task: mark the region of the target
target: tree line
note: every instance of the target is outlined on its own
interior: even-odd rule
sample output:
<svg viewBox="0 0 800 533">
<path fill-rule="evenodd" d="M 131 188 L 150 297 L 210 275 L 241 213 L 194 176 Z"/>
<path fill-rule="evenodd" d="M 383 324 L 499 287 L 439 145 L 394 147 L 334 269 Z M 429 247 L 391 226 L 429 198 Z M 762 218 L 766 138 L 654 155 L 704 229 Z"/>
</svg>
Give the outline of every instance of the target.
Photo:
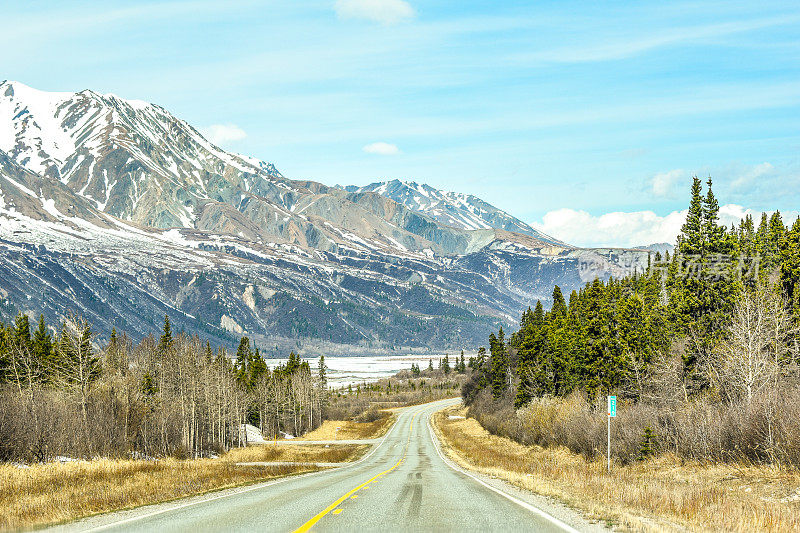
<svg viewBox="0 0 800 533">
<path fill-rule="evenodd" d="M 321 424 L 327 396 L 324 358 L 320 359 L 319 371 L 313 374 L 308 363 L 292 352 L 287 363 L 270 370 L 257 347 L 243 336 L 234 358 L 224 347 L 215 350 L 196 336 L 173 333 L 167 316 L 160 337 L 149 336 L 137 344 L 114 330 L 105 344 L 93 337 L 89 323 L 76 316 L 67 317 L 57 330 L 48 326 L 42 316 L 34 328 L 26 315 L 20 313 L 11 324 L 0 323 L 0 460 L 44 460 L 61 455 L 74 457 L 115 456 L 166 456 L 193 457 L 217 453 L 243 443 L 246 433 L 241 430 L 244 422 L 258 426 L 267 437 L 284 432 L 298 435 Z"/>
<path fill-rule="evenodd" d="M 619 279 L 595 280 L 565 298 L 558 286 L 553 288 L 551 309 L 545 310 L 540 302 L 523 313 L 518 330 L 509 335 L 502 329 L 490 335 L 488 355 L 482 348 L 474 364 L 475 371 L 462 390 L 466 403 L 474 404 L 481 394 L 519 409 L 543 398 L 563 398 L 577 393 L 599 410 L 605 394 L 617 394 L 626 405 L 645 404 L 671 408 L 706 402 L 747 411 L 757 399 L 779 404 L 798 390 L 798 329 L 800 311 L 800 218 L 787 228 L 779 212 L 762 214 L 757 228 L 751 215 L 730 227 L 719 224 L 719 206 L 709 177 L 704 195 L 701 180 L 694 177 L 687 219 L 681 229 L 674 255 L 652 254 L 645 270 Z M 772 406 L 765 423 L 774 429 L 784 413 Z M 764 438 L 774 445 L 775 434 Z"/>
</svg>

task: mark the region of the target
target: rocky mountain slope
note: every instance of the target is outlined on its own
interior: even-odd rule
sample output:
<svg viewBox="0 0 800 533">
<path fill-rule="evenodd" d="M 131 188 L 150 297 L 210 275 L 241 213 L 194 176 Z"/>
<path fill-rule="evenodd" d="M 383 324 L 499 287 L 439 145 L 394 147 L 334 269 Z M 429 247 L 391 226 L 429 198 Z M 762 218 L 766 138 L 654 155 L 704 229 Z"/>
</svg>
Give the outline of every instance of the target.
<svg viewBox="0 0 800 533">
<path fill-rule="evenodd" d="M 208 142 L 198 131 L 159 106 L 86 91 L 75 93 L 45 93 L 15 82 L 0 83 L 0 314 L 44 312 L 52 324 L 70 310 L 86 315 L 103 336 L 114 326 L 138 337 L 157 330 L 165 312 L 182 328 L 229 344 L 245 332 L 278 352 L 289 348 L 347 353 L 371 351 L 471 347 L 483 341 L 487 330 L 510 322 L 525 307 L 548 297 L 555 282 L 569 291 L 595 275 L 606 276 L 646 262 L 646 251 L 576 249 L 545 235 L 476 198 L 424 189 L 437 203 L 409 205 L 411 196 L 389 194 L 389 188 L 332 188 L 317 182 L 286 179 L 269 163 L 224 151 Z"/>
<path fill-rule="evenodd" d="M 396 180 L 377 182 L 362 187 L 348 186 L 342 188 L 351 192 L 373 192 L 391 199 L 414 211 L 421 212 L 446 225 L 467 230 L 495 228 L 530 236 L 550 244 L 565 247 L 570 246 L 539 231 L 520 220 L 473 195 L 439 190 L 426 184 L 422 184 L 412 181 Z"/>
</svg>

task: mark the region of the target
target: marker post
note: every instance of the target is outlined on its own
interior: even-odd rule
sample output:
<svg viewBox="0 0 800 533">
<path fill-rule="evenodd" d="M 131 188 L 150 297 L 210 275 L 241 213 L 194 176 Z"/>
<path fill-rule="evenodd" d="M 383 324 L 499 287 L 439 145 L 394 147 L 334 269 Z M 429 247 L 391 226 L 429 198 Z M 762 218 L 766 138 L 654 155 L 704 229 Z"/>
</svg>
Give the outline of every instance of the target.
<svg viewBox="0 0 800 533">
<path fill-rule="evenodd" d="M 608 396 L 607 423 L 608 430 L 607 433 L 607 451 L 608 473 L 612 472 L 611 471 L 611 455 L 610 450 L 611 444 L 610 421 L 612 417 L 616 417 L 616 396 Z"/>
</svg>

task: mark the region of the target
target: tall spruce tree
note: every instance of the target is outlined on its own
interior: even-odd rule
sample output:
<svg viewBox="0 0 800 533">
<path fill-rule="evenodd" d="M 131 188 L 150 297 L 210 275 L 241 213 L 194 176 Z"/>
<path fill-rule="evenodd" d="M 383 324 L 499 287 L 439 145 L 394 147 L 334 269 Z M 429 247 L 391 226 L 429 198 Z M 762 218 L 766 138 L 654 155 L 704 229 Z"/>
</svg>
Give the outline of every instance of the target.
<svg viewBox="0 0 800 533">
<path fill-rule="evenodd" d="M 52 378 L 55 371 L 55 362 L 53 354 L 53 349 L 51 337 L 45 324 L 43 315 L 40 314 L 38 325 L 33 335 L 32 342 L 32 352 L 37 365 L 42 368 L 43 378 L 47 382 Z"/>
<path fill-rule="evenodd" d="M 780 245 L 781 251 L 781 258 L 780 273 L 781 287 L 786 298 L 795 320 L 800 320 L 800 217 L 798 217 L 790 229 L 786 232 Z"/>
<path fill-rule="evenodd" d="M 157 352 L 163 357 L 169 353 L 172 349 L 173 345 L 173 340 L 170 321 L 168 315 L 165 315 L 162 335 L 161 335 L 157 349 Z"/>
<path fill-rule="evenodd" d="M 320 387 L 324 390 L 327 389 L 327 368 L 324 355 L 321 355 L 319 359 L 318 371 Z M 419 374 L 418 368 L 416 374 Z"/>
<path fill-rule="evenodd" d="M 702 196 L 702 182 L 695 175 L 691 189 L 691 197 L 689 209 L 686 220 L 681 229 L 681 233 L 678 238 L 678 250 L 681 254 L 688 255 L 699 255 L 703 254 L 704 248 L 704 213 L 703 206 L 704 200 Z"/>
<path fill-rule="evenodd" d="M 508 382 L 508 358 L 505 343 L 505 334 L 501 326 L 497 336 L 490 334 L 490 361 L 492 389 L 494 398 L 499 398 L 507 388 Z"/>
<path fill-rule="evenodd" d="M 250 364 L 252 363 L 252 352 L 250 348 L 250 339 L 244 335 L 240 340 L 236 355 L 235 364 L 238 382 L 243 385 L 247 385 L 249 381 Z"/>
</svg>

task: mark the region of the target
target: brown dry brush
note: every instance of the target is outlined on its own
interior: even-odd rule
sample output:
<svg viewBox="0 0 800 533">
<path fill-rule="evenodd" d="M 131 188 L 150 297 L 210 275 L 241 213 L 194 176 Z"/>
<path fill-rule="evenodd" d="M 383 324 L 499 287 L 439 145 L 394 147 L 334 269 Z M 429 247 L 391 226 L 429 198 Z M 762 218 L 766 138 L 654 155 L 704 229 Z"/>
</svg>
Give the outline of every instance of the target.
<svg viewBox="0 0 800 533">
<path fill-rule="evenodd" d="M 22 379 L 0 384 L 0 461 L 39 462 L 62 456 L 77 458 L 141 458 L 171 456 L 182 458 L 209 456 L 243 444 L 241 426 L 256 411 L 261 413 L 259 424 L 273 431 L 305 432 L 320 424 L 326 392 L 311 375 L 266 375 L 252 387 L 245 386 L 223 348 L 214 353 L 198 337 L 176 335 L 166 346 L 151 337 L 134 346 L 124 335 L 100 351 L 95 362 L 75 357 L 69 366 L 63 364 L 49 380 Z M 80 336 L 62 336 L 60 342 L 73 344 L 72 353 L 80 349 Z M 77 332 L 86 324 L 77 322 Z M 20 372 L 20 377 L 33 374 Z"/>
<path fill-rule="evenodd" d="M 9 465 L 0 464 L 0 531 L 24 529 L 71 520 L 93 514 L 157 502 L 268 479 L 314 469 L 310 467 L 294 465 L 256 465 L 244 467 L 227 460 L 202 459 L 185 461 L 167 458 L 154 461 L 104 459 L 64 463 L 39 463 L 24 469 Z"/>
<path fill-rule="evenodd" d="M 459 396 L 461 387 L 468 377 L 468 373 L 460 373 L 453 371 L 446 373 L 441 370 L 423 371 L 420 377 L 414 376 L 411 372 L 403 370 L 391 378 L 383 379 L 376 382 L 350 386 L 334 391 L 331 395 L 326 410 L 326 418 L 338 420 L 356 420 L 360 422 L 373 422 L 383 417 L 381 409 L 421 404 L 441 399 Z"/>
<path fill-rule="evenodd" d="M 702 394 L 688 395 L 683 380 L 681 355 L 689 339 L 676 340 L 669 353 L 661 355 L 647 371 L 630 385 L 630 390 L 621 390 L 618 416 L 612 420 L 612 457 L 623 465 L 644 458 L 652 453 L 670 453 L 682 458 L 704 462 L 734 461 L 755 464 L 800 467 L 800 373 L 793 348 L 797 333 L 779 296 L 770 289 L 760 288 L 741 296 L 736 305 L 727 337 L 702 364 L 710 387 Z M 514 410 L 513 392 L 494 400 L 490 390 L 484 388 L 470 404 L 469 414 L 492 433 L 528 445 L 555 446 L 562 445 L 589 458 L 606 454 L 607 427 L 605 397 L 591 398 L 579 390 L 566 397 L 536 397 L 522 409 Z"/>
<path fill-rule="evenodd" d="M 491 435 L 473 419 L 449 419 L 445 410 L 434 417 L 434 427 L 444 439 L 448 453 L 460 464 L 503 479 L 534 492 L 561 500 L 597 519 L 613 520 L 621 530 L 640 531 L 688 530 L 693 531 L 798 531 L 800 520 L 796 502 L 787 501 L 800 481 L 800 473 L 771 467 L 724 463 L 706 465 L 667 453 L 650 460 L 615 466 L 611 474 L 607 473 L 604 456 L 589 460 L 562 447 L 523 446 L 506 438 Z M 583 400 L 573 397 L 562 404 L 556 414 L 568 412 Z M 552 412 L 545 410 L 537 413 L 546 420 Z"/>
</svg>

